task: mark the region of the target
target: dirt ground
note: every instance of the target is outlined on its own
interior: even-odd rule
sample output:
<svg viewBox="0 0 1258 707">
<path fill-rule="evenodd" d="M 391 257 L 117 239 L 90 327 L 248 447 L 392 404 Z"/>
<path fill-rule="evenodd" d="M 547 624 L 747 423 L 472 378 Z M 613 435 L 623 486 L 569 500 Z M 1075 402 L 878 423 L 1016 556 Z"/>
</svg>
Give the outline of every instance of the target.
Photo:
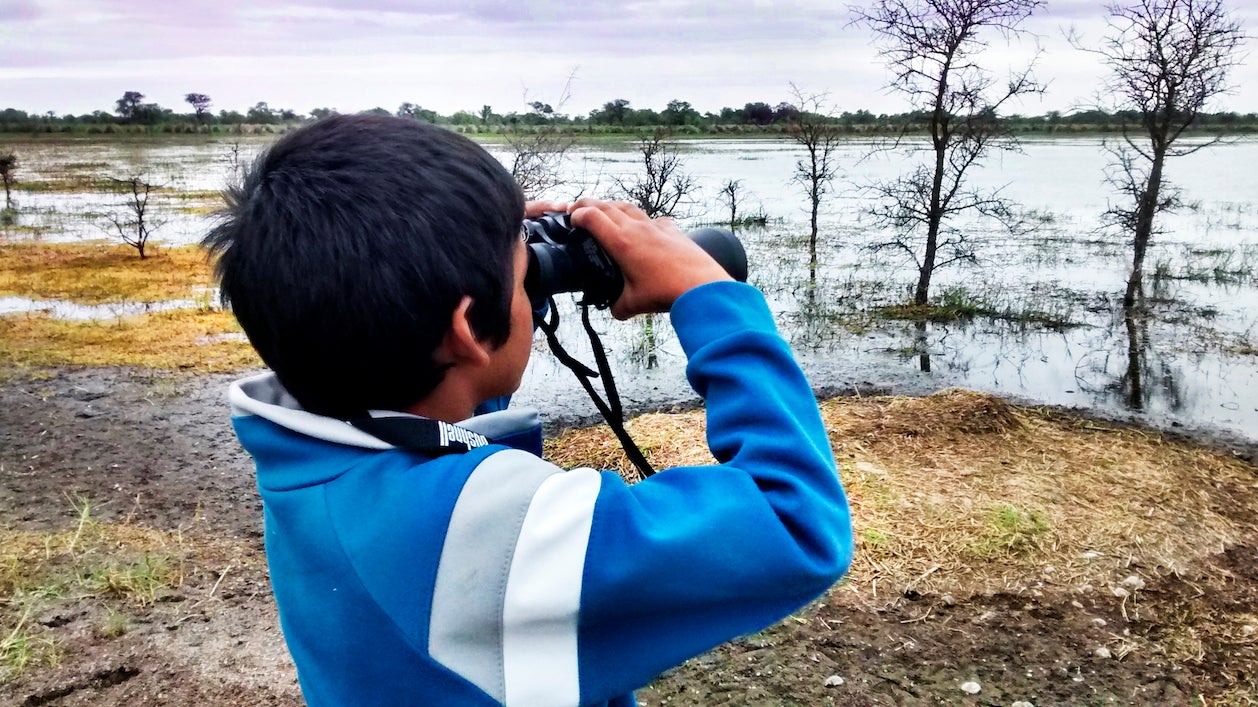
<svg viewBox="0 0 1258 707">
<path fill-rule="evenodd" d="M 141 373 L 119 369 L 84 369 L 13 375 L 0 390 L 0 529 L 38 534 L 73 530 L 81 516 L 81 499 L 90 499 L 93 522 L 157 529 L 189 550 L 187 571 L 140 605 L 87 592 L 45 603 L 25 620 L 55 642 L 55 655 L 0 685 L 0 703 L 18 705 L 295 705 L 303 703 L 279 632 L 261 551 L 261 514 L 250 463 L 230 431 L 224 395 L 228 377 Z M 1064 581 L 1047 566 L 993 589 L 942 594 L 928 582 L 870 586 L 856 578 L 777 626 L 700 656 L 637 694 L 644 705 L 904 705 L 1253 704 L 1258 698 L 1258 543 L 1253 516 L 1258 469 L 1249 478 L 1199 490 L 1213 511 L 1239 529 L 1236 541 L 1204 550 L 1194 564 L 1168 568 L 1134 562 L 1114 570 L 1130 582 L 1095 586 Z M 1148 508 L 1150 514 L 1175 514 L 1169 506 Z"/>
</svg>

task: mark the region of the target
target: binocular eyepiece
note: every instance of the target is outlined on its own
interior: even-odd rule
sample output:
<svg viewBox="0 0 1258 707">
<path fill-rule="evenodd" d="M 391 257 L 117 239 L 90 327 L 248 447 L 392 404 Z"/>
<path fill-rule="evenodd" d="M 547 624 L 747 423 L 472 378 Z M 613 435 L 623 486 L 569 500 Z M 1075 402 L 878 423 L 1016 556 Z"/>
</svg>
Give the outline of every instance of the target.
<svg viewBox="0 0 1258 707">
<path fill-rule="evenodd" d="M 610 306 L 620 296 L 624 283 L 620 268 L 586 230 L 572 226 L 566 212 L 547 212 L 540 218 L 524 220 L 528 253 L 528 268 L 524 285 L 534 308 L 539 309 L 550 296 L 562 292 L 582 292 L 584 303 L 603 308 Z M 749 274 L 746 253 L 739 239 L 729 230 L 708 227 L 692 231 L 686 234 L 725 269 L 737 281 L 745 282 Z"/>
</svg>

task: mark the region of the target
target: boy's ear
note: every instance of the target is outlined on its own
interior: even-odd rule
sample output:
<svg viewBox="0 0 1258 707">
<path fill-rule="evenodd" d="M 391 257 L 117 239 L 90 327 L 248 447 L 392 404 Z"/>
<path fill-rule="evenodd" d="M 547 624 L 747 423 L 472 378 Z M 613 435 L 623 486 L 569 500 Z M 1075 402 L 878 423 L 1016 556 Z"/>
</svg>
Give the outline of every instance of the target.
<svg viewBox="0 0 1258 707">
<path fill-rule="evenodd" d="M 469 317 L 473 299 L 465 295 L 452 314 L 451 322 L 439 347 L 434 353 L 434 358 L 437 362 L 455 365 L 483 365 L 490 360 L 491 348 L 474 334 Z"/>
</svg>

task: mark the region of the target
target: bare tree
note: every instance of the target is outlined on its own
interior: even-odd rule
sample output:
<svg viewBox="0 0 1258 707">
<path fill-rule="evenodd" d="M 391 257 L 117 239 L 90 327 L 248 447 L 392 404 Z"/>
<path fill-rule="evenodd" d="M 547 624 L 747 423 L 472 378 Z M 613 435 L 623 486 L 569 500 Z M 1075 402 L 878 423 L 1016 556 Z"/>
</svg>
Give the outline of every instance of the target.
<svg viewBox="0 0 1258 707">
<path fill-rule="evenodd" d="M 827 101 L 827 94 L 807 94 L 791 83 L 791 91 L 794 101 L 789 107 L 788 133 L 793 140 L 804 148 L 805 155 L 796 163 L 792 179 L 803 187 L 810 204 L 809 264 L 809 282 L 815 284 L 817 267 L 818 215 L 822 201 L 838 174 L 837 150 L 841 140 L 840 128 L 832 119 Z"/>
<path fill-rule="evenodd" d="M 109 177 L 110 181 L 116 184 L 120 192 L 126 194 L 125 201 L 120 206 L 121 211 L 104 214 L 108 224 L 105 229 L 116 234 L 123 243 L 136 249 L 141 259 L 146 257 L 146 247 L 151 236 L 163 223 L 152 216 L 150 200 L 154 192 L 160 190 L 161 186 L 146 182 L 142 176 L 132 176 L 124 179 Z"/>
<path fill-rule="evenodd" d="M 1011 204 L 996 191 L 981 191 L 967 187 L 968 172 L 992 150 L 1018 150 L 1018 144 L 999 115 L 999 110 L 1013 98 L 1044 91 L 1031 72 L 1034 62 L 1000 83 L 978 63 L 977 55 L 987 48 L 987 35 L 993 33 L 1009 38 L 1021 33 L 1020 24 L 1043 5 L 1043 0 L 877 0 L 871 10 L 855 9 L 856 22 L 875 30 L 882 45 L 880 53 L 896 75 L 888 87 L 907 96 L 915 109 L 928 116 L 930 162 L 897 179 L 872 185 L 879 198 L 872 212 L 876 219 L 894 231 L 892 239 L 874 248 L 904 251 L 919 270 L 913 302 L 926 304 L 934 271 L 954 262 L 975 259 L 973 244 L 963 231 L 950 225 L 951 219 L 967 211 L 995 219 L 1000 224 L 1013 229 L 1017 223 Z"/>
<path fill-rule="evenodd" d="M 679 216 L 678 211 L 698 188 L 696 181 L 682 169 L 683 161 L 677 145 L 666 130 L 657 130 L 649 136 L 640 139 L 637 144 L 642 171 L 630 176 L 615 177 L 611 196 L 638 205 L 650 218 Z M 642 337 L 635 347 L 637 355 L 645 357 L 647 369 L 658 365 L 658 325 L 654 313 L 637 318 Z"/>
<path fill-rule="evenodd" d="M 251 156 L 250 151 L 243 149 L 240 141 L 236 140 L 226 145 L 221 158 L 227 167 L 227 179 L 229 184 L 239 185 L 243 182 Z"/>
<path fill-rule="evenodd" d="M 698 188 L 696 181 L 682 169 L 683 161 L 677 145 L 666 130 L 658 130 L 648 136 L 641 138 L 636 145 L 642 160 L 640 164 L 642 171 L 630 176 L 616 178 L 612 196 L 634 203 L 652 218 L 663 216 L 670 217 L 677 215 L 677 211 Z"/>
<path fill-rule="evenodd" d="M 522 125 L 518 122 L 511 124 L 504 134 L 511 160 L 510 171 L 528 199 L 537 198 L 565 184 L 562 168 L 568 152 L 575 145 L 576 135 L 554 122 L 554 114 L 570 100 L 572 84 L 576 76 L 575 69 L 568 77 L 556 106 L 535 100 L 526 102 L 539 119 L 535 125 Z M 493 111 L 488 105 L 482 109 L 482 116 L 485 120 Z"/>
<path fill-rule="evenodd" d="M 743 191 L 742 181 L 730 179 L 722 183 L 719 191 L 719 195 L 723 202 L 728 206 L 730 214 L 729 219 L 729 226 L 731 230 L 735 230 L 738 223 L 738 209 Z"/>
<path fill-rule="evenodd" d="M 0 180 L 2 180 L 5 192 L 5 209 L 12 209 L 11 189 L 15 181 L 15 175 L 18 164 L 18 159 L 16 153 L 10 152 L 0 154 Z"/>
<path fill-rule="evenodd" d="M 1125 204 L 1111 207 L 1107 214 L 1109 221 L 1134 236 L 1132 268 L 1124 298 L 1124 307 L 1132 308 L 1142 288 L 1143 266 L 1149 244 L 1156 232 L 1155 216 L 1178 206 L 1178 191 L 1164 180 L 1165 160 L 1197 151 L 1215 142 L 1179 147 L 1176 142 L 1211 99 L 1229 90 L 1228 73 L 1241 62 L 1239 48 L 1245 37 L 1238 22 L 1233 19 L 1222 0 L 1141 0 L 1128 5 L 1109 4 L 1109 32 L 1097 48 L 1084 47 L 1080 36 L 1071 36 L 1073 45 L 1098 56 L 1111 72 L 1105 89 L 1121 110 L 1134 111 L 1139 117 L 1139 126 L 1125 126 L 1121 143 L 1107 146 L 1114 160 L 1106 179 L 1126 197 Z"/>
</svg>

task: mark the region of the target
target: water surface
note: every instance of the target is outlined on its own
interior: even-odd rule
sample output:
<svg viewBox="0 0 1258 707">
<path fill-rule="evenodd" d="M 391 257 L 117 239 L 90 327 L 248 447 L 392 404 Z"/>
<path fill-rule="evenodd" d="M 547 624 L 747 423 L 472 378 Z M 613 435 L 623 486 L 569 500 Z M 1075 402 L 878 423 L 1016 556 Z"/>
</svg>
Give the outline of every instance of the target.
<svg viewBox="0 0 1258 707">
<path fill-rule="evenodd" d="M 877 307 L 905 301 L 917 274 L 904 257 L 869 247 L 889 238 L 869 217 L 870 183 L 902 174 L 923 158 L 921 141 L 882 151 L 869 141 L 852 140 L 841 147 L 842 173 L 822 206 L 819 282 L 809 285 L 806 260 L 807 204 L 792 176 L 801 150 L 785 140 L 691 140 L 682 142 L 684 168 L 699 184 L 679 221 L 688 228 L 725 218 L 729 210 L 717 197 L 723 182 L 737 179 L 742 185 L 741 213 L 764 212 L 768 227 L 740 232 L 751 258 L 751 281 L 765 292 L 782 328 L 817 386 L 835 392 L 876 389 L 913 394 L 958 385 L 1040 403 L 1075 406 L 1167 424 L 1204 427 L 1258 438 L 1258 238 L 1258 139 L 1233 140 L 1169 162 L 1166 177 L 1181 188 L 1184 208 L 1166 217 L 1147 260 L 1147 292 L 1152 318 L 1128 322 L 1118 306 L 1131 256 L 1124 235 L 1103 229 L 1102 215 L 1117 197 L 1103 181 L 1108 161 L 1099 137 L 1027 139 L 1021 153 L 999 153 L 973 175 L 973 185 L 998 190 L 1018 203 L 1027 228 L 1014 234 L 978 218 L 954 223 L 973 242 L 979 262 L 938 271 L 931 291 L 981 303 L 1007 316 L 941 324 L 886 321 L 874 316 Z M 22 156 L 22 181 L 141 175 L 166 187 L 156 204 L 162 225 L 155 238 L 170 243 L 193 243 L 205 233 L 218 190 L 266 141 L 248 136 L 159 140 L 20 141 L 9 146 Z M 641 322 L 616 322 L 599 315 L 616 375 L 631 409 L 661 407 L 694 399 L 684 379 L 684 358 L 664 316 L 648 331 Z M 121 207 L 120 195 L 89 190 L 18 192 L 19 226 L 6 229 L 8 237 L 66 241 L 106 238 L 101 214 Z M 632 179 L 641 159 L 628 144 L 575 149 L 564 166 L 570 184 L 547 197 L 609 194 L 619 180 Z M 594 412 L 573 379 L 548 353 L 538 353 L 530 364 L 519 399 L 580 416 Z M 589 359 L 570 305 L 564 305 L 563 342 Z M 0 312 L 46 309 L 45 303 L 0 300 Z M 83 309 L 59 305 L 65 316 L 83 316 Z M 502 158 L 503 146 L 488 146 Z"/>
</svg>

